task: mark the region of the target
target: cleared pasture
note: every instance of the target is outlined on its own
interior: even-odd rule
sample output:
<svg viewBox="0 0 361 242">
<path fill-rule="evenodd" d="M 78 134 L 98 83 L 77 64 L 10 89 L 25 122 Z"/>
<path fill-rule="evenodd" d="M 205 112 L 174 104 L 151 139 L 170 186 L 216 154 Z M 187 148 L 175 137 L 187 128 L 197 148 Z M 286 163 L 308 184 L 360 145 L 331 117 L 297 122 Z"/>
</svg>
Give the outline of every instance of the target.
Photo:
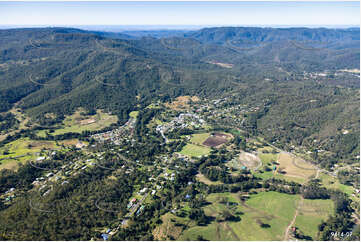
<svg viewBox="0 0 361 242">
<path fill-rule="evenodd" d="M 298 215 L 295 222 L 295 226 L 306 235 L 312 237 L 313 240 L 317 240 L 318 226 L 321 222 L 326 220 L 330 215 L 334 215 L 334 204 L 332 200 L 311 200 L 305 199 L 301 207 L 300 207 Z"/>
<path fill-rule="evenodd" d="M 285 152 L 280 152 L 278 160 L 279 166 L 278 170 L 279 169 L 283 170 L 285 172 L 284 176 L 288 177 L 292 177 L 301 178 L 306 180 L 310 177 L 316 174 L 316 168 L 311 164 L 298 157 L 295 157 Z"/>
<path fill-rule="evenodd" d="M 132 118 L 136 119 L 139 113 L 139 111 L 133 111 L 129 113 L 129 116 Z"/>
<path fill-rule="evenodd" d="M 17 169 L 19 163 L 24 163 L 28 161 L 37 157 L 36 153 L 39 153 L 43 149 L 58 149 L 60 148 L 55 141 L 43 141 L 31 140 L 28 138 L 22 138 L 17 140 L 16 140 L 7 144 L 0 148 L 0 170 L 5 168 L 10 169 Z"/>
<path fill-rule="evenodd" d="M 345 185 L 340 183 L 338 179 L 336 178 L 321 172 L 318 177 L 321 181 L 321 182 L 326 188 L 333 189 L 341 190 L 343 192 L 349 195 L 350 195 L 353 193 L 354 189 L 352 186 Z"/>
<path fill-rule="evenodd" d="M 210 136 L 210 133 L 200 133 L 198 134 L 192 134 L 190 141 L 192 143 L 200 145 Z"/>
<path fill-rule="evenodd" d="M 97 113 L 94 115 L 82 115 L 83 110 L 79 109 L 72 115 L 66 117 L 62 125 L 55 129 L 54 132 L 50 133 L 52 135 L 59 135 L 72 132 L 73 133 L 80 133 L 87 130 L 90 131 L 100 130 L 111 125 L 112 124 L 117 122 L 118 120 L 117 116 L 105 113 L 101 110 L 97 110 Z M 37 136 L 45 137 L 47 132 L 50 130 L 41 130 L 37 132 Z"/>
<path fill-rule="evenodd" d="M 191 157 L 200 157 L 204 155 L 208 155 L 210 152 L 210 148 L 205 147 L 197 145 L 192 144 L 188 144 L 183 147 L 183 149 L 178 153 Z"/>
<path fill-rule="evenodd" d="M 215 218 L 221 215 L 224 210 L 228 210 L 233 214 L 240 217 L 240 221 L 228 221 L 218 222 L 214 220 L 206 226 L 192 226 L 188 229 L 184 231 L 178 240 L 196 240 L 199 235 L 208 240 L 248 240 L 252 241 L 261 240 L 282 240 L 285 231 L 288 225 L 292 220 L 296 210 L 296 205 L 301 197 L 297 195 L 291 195 L 274 192 L 262 192 L 251 196 L 247 201 L 240 201 L 240 194 L 234 193 L 214 193 L 209 195 L 206 200 L 212 204 L 203 207 L 207 216 L 211 216 Z M 262 228 L 260 224 L 266 224 L 270 227 Z"/>
<path fill-rule="evenodd" d="M 204 183 L 208 185 L 218 185 L 223 183 L 219 181 L 215 181 L 215 182 L 210 180 L 203 175 L 204 174 L 199 173 L 196 175 L 196 179 L 199 181 Z"/>
</svg>

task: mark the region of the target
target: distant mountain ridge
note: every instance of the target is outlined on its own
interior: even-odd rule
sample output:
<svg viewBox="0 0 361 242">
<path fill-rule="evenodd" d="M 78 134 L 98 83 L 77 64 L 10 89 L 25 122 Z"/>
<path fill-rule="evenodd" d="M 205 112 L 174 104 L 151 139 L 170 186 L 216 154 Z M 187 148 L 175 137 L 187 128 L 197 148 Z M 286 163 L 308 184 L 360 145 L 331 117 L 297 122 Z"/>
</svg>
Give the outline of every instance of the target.
<svg viewBox="0 0 361 242">
<path fill-rule="evenodd" d="M 234 87 L 235 79 L 252 85 L 265 78 L 280 80 L 290 79 L 289 73 L 299 73 L 350 68 L 359 68 L 359 29 L 314 29 L 302 28 L 280 29 L 240 27 L 219 27 L 189 32 L 181 36 L 169 36 L 170 32 L 166 32 L 167 38 L 141 37 L 130 36 L 125 34 L 82 30 L 73 28 L 31 28 L 0 30 L 0 111 L 6 111 L 21 99 L 20 107 L 27 110 L 34 116 L 42 117 L 46 112 L 54 112 L 61 116 L 69 113 L 82 106 L 89 110 L 99 108 L 106 109 L 115 113 L 123 120 L 127 120 L 127 114 L 137 102 L 135 95 L 148 100 L 156 96 L 202 95 L 206 96 L 222 93 Z M 298 46 L 300 40 L 313 42 L 306 47 Z M 352 82 L 346 85 L 353 86 L 358 85 Z M 322 44 L 326 40 L 328 49 Z M 224 66 L 232 67 L 225 70 Z M 292 40 L 299 41 L 293 44 Z"/>
<path fill-rule="evenodd" d="M 290 40 L 299 41 L 307 41 L 324 42 L 324 43 L 341 41 L 343 42 L 356 41 L 360 42 L 360 32 L 358 28 L 340 29 L 334 29 L 318 28 L 314 29 L 308 28 L 268 28 L 246 27 L 219 27 L 215 28 L 207 28 L 185 34 L 184 36 L 190 38 L 194 38 L 204 43 L 224 44 L 231 41 L 233 45 L 235 43 L 243 44 L 258 43 L 266 43 Z"/>
</svg>

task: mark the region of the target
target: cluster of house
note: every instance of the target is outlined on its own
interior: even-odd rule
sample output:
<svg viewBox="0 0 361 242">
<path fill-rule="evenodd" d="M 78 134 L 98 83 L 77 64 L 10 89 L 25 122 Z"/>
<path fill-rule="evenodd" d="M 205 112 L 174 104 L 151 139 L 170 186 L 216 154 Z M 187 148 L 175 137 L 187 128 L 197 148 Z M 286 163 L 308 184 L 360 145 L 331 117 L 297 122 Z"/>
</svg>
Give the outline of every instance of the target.
<svg viewBox="0 0 361 242">
<path fill-rule="evenodd" d="M 63 180 L 60 185 L 64 185 L 68 183 L 70 183 L 65 178 L 71 175 L 76 175 L 79 170 L 84 170 L 90 166 L 87 165 L 95 165 L 91 159 L 84 160 L 86 161 L 81 160 L 73 162 L 69 162 L 69 163 L 62 166 L 59 170 L 55 170 L 49 171 L 43 176 L 41 177 L 37 177 L 32 183 L 35 187 L 40 187 L 39 192 L 42 188 L 42 187 L 46 186 L 47 182 L 51 181 L 55 182 L 61 180 Z M 40 157 L 38 158 L 42 158 L 44 157 Z"/>
<path fill-rule="evenodd" d="M 164 178 L 167 180 L 173 181 L 175 178 L 175 173 L 167 174 L 169 173 L 164 173 Z"/>
<path fill-rule="evenodd" d="M 117 145 L 119 145 L 122 138 L 127 136 L 129 137 L 132 133 L 133 135 L 135 124 L 135 119 L 131 118 L 132 119 L 129 119 L 127 123 L 120 127 L 116 129 L 115 129 L 105 132 L 92 135 L 91 134 L 91 138 L 94 138 L 96 141 L 101 142 L 110 141 Z"/>
<path fill-rule="evenodd" d="M 339 76 L 345 75 L 345 74 L 354 76 L 359 78 L 360 77 L 360 73 L 355 72 L 351 70 L 338 70 L 336 71 L 331 71 L 317 72 L 313 72 L 309 73 L 305 72 L 303 74 L 303 78 L 306 79 L 316 79 L 322 77 L 326 77 Z"/>
<path fill-rule="evenodd" d="M 156 126 L 156 131 L 161 133 L 163 135 L 165 132 L 174 130 L 175 129 L 181 129 L 193 126 L 194 127 L 198 127 L 204 124 L 205 124 L 205 120 L 201 118 L 200 117 L 199 115 L 191 113 L 181 113 L 176 117 L 168 123 L 161 125 Z"/>
</svg>

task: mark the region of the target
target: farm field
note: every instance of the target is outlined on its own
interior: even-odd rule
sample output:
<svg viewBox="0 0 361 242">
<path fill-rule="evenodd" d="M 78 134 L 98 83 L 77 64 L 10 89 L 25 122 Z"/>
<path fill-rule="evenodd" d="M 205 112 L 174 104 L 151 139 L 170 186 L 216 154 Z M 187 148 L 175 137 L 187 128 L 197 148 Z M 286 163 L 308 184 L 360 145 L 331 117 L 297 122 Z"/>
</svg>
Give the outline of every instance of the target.
<svg viewBox="0 0 361 242">
<path fill-rule="evenodd" d="M 240 221 L 233 221 L 220 222 L 212 221 L 208 226 L 197 226 L 189 228 L 183 232 L 179 240 L 196 240 L 199 235 L 208 240 L 282 240 L 286 228 L 295 215 L 296 205 L 301 198 L 296 195 L 291 195 L 274 192 L 263 192 L 250 196 L 249 201 L 240 201 L 239 194 L 233 193 L 217 193 L 211 194 L 207 197 L 207 201 L 213 203 L 206 206 L 204 210 L 207 216 L 218 217 L 223 210 L 228 210 L 233 214 L 240 215 Z M 262 229 L 261 224 L 268 224 L 270 227 Z"/>
<path fill-rule="evenodd" d="M 272 163 L 272 161 L 277 161 L 278 159 L 279 153 L 274 154 L 272 153 L 264 153 L 261 151 L 267 150 L 269 152 L 273 151 L 271 150 L 273 149 L 269 147 L 265 147 L 257 150 L 258 152 L 258 156 L 261 160 L 263 164 L 263 165 L 267 165 L 267 163 Z"/>
<path fill-rule="evenodd" d="M 283 179 L 283 180 L 296 182 L 302 184 L 306 182 L 306 180 L 304 178 L 291 176 L 286 176 L 278 173 L 276 172 L 271 171 L 267 172 L 259 173 L 254 173 L 255 176 L 262 179 L 271 179 L 269 178 Z"/>
<path fill-rule="evenodd" d="M 278 161 L 279 165 L 278 169 L 282 169 L 285 173 L 284 176 L 287 177 L 293 177 L 300 178 L 306 180 L 313 175 L 315 175 L 316 171 L 314 166 L 306 162 L 300 158 L 291 156 L 291 155 L 285 152 L 283 152 L 279 154 L 279 156 Z"/>
<path fill-rule="evenodd" d="M 36 123 L 32 121 L 33 122 L 30 122 L 30 118 L 24 113 L 24 115 L 19 108 L 13 107 L 9 112 L 13 114 L 18 121 L 18 125 L 17 123 L 12 129 L 0 132 L 0 141 L 4 140 L 8 135 L 12 135 L 16 132 L 22 129 L 26 130 L 30 128 L 28 127 L 34 126 Z"/>
<path fill-rule="evenodd" d="M 101 111 L 102 110 L 97 110 L 97 114 L 88 116 L 81 115 L 82 110 L 77 110 L 73 115 L 66 117 L 64 121 L 62 126 L 61 126 L 52 133 L 52 135 L 59 135 L 72 132 L 75 133 L 80 133 L 87 130 L 91 131 L 100 130 L 118 121 L 118 118 L 114 115 L 110 115 Z M 36 134 L 41 137 L 46 137 L 46 131 L 49 132 L 49 130 L 42 130 Z"/>
<path fill-rule="evenodd" d="M 332 200 L 313 200 L 305 199 L 302 203 L 302 205 L 299 210 L 298 216 L 296 218 L 295 225 L 298 229 L 302 231 L 302 233 L 308 236 L 312 237 L 313 241 L 317 239 L 318 227 L 322 220 L 326 221 L 329 216 L 334 214 L 334 204 Z"/>
<path fill-rule="evenodd" d="M 185 224 L 191 222 L 189 219 L 185 218 L 178 217 L 170 213 L 166 213 L 161 217 L 162 223 L 160 226 L 156 227 L 153 231 L 153 235 L 155 240 L 170 240 L 170 238 L 177 238 L 182 233 L 183 229 L 181 226 L 176 226 L 176 223 L 183 224 Z M 176 221 L 174 222 L 171 221 Z"/>
<path fill-rule="evenodd" d="M 230 134 L 222 133 L 214 133 L 214 134 L 208 137 L 202 144 L 208 147 L 216 147 L 221 145 L 229 141 L 232 137 Z"/>
<path fill-rule="evenodd" d="M 352 194 L 354 190 L 352 186 L 348 186 L 340 183 L 338 179 L 324 173 L 320 173 L 319 175 L 319 179 L 320 179 L 322 184 L 327 188 L 332 189 L 336 189 L 340 190 L 345 193 L 349 195 L 351 195 Z M 350 196 L 351 198 L 353 197 L 351 196 Z"/>
<path fill-rule="evenodd" d="M 197 134 L 193 134 L 191 138 L 190 142 L 193 143 L 200 145 L 202 145 L 205 140 L 210 136 L 210 133 L 201 133 Z"/>
<path fill-rule="evenodd" d="M 188 144 L 183 147 L 183 149 L 178 153 L 191 157 L 200 157 L 204 155 L 208 155 L 210 152 L 210 148 L 197 145 L 192 144 Z"/>
<path fill-rule="evenodd" d="M 15 169 L 18 167 L 18 163 L 24 163 L 29 160 L 37 157 L 35 154 L 39 152 L 43 149 L 59 149 L 60 147 L 56 145 L 55 141 L 41 141 L 31 140 L 28 138 L 22 138 L 15 141 L 11 142 L 0 148 L 0 169 Z"/>
</svg>

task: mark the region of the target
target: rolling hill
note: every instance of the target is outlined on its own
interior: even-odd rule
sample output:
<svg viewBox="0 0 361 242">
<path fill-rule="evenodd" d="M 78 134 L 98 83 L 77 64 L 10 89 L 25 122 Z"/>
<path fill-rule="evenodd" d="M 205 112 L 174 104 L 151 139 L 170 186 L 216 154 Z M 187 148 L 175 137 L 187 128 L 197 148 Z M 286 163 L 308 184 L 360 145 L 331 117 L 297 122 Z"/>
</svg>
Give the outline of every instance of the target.
<svg viewBox="0 0 361 242">
<path fill-rule="evenodd" d="M 195 95 L 205 98 L 223 97 L 236 94 L 238 101 L 254 103 L 272 99 L 272 105 L 266 113 L 259 115 L 256 128 L 269 139 L 281 136 L 288 142 L 292 141 L 299 144 L 315 136 L 318 132 L 345 128 L 342 124 L 346 119 L 348 127 L 352 127 L 352 132 L 358 132 L 357 117 L 359 110 L 355 108 L 346 108 L 358 103 L 359 97 L 359 78 L 351 74 L 338 72 L 344 69 L 359 69 L 359 31 L 355 29 L 325 29 L 291 28 L 287 29 L 226 27 L 228 28 L 208 28 L 197 31 L 191 31 L 181 36 L 169 36 L 165 38 L 157 38 L 149 36 L 136 38 L 123 34 L 95 32 L 69 28 L 40 28 L 0 30 L 0 112 L 6 112 L 15 106 L 20 108 L 36 121 L 42 124 L 48 124 L 60 121 L 81 106 L 91 113 L 100 108 L 116 114 L 120 123 L 126 122 L 130 111 L 144 107 L 157 98 L 164 100 L 183 95 Z M 286 127 L 295 127 L 294 123 L 309 124 L 306 128 L 296 129 L 293 133 Z M 304 103 L 311 98 L 321 102 L 310 105 Z M 329 140 L 333 135 L 318 135 Z"/>
</svg>

